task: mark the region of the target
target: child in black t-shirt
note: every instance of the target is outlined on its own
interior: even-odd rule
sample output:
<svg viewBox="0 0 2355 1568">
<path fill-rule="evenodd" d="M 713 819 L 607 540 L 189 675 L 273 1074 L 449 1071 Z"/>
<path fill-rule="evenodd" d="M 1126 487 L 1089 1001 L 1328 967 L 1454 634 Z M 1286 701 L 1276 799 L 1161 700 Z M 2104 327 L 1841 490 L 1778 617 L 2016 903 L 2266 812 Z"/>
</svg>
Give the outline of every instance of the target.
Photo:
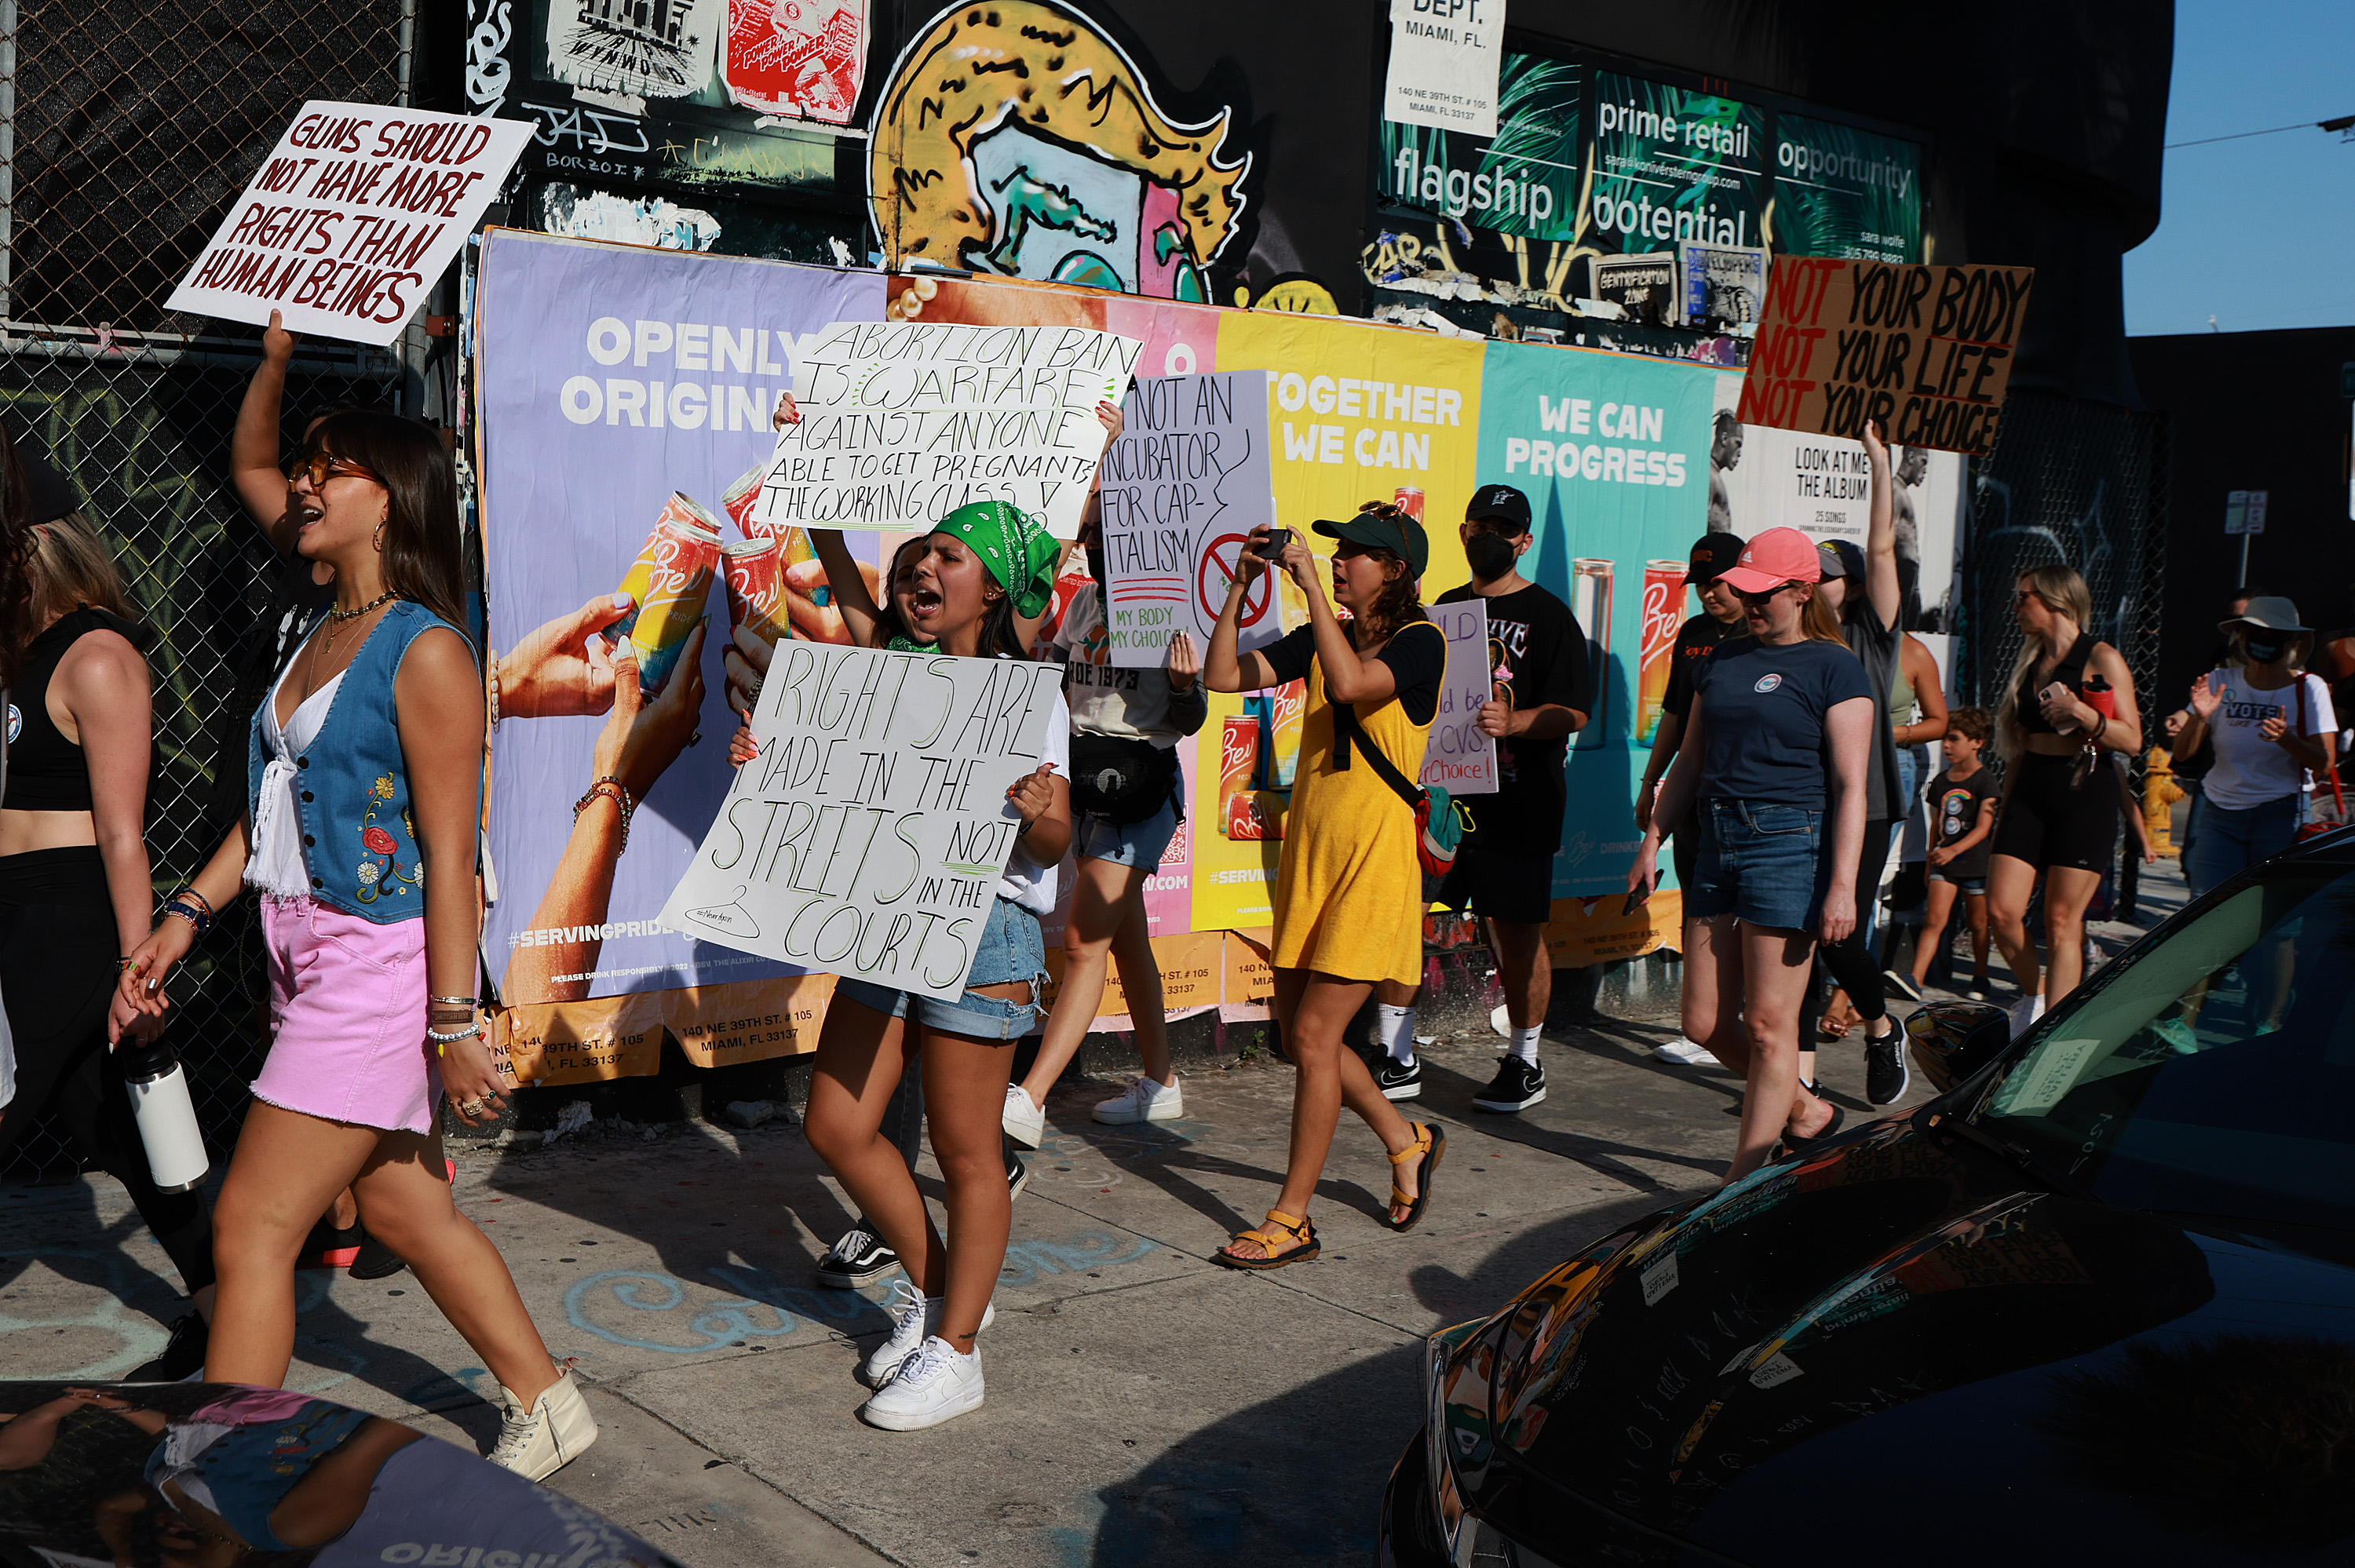
<svg viewBox="0 0 2355 1568">
<path fill-rule="evenodd" d="M 1934 842 L 1927 856 L 1927 916 L 1916 946 L 1911 971 L 1917 995 L 1926 977 L 1958 895 L 1964 900 L 1973 947 L 1974 972 L 1966 995 L 1982 1001 L 1987 985 L 1988 931 L 1985 892 L 1990 839 L 1998 793 L 1988 770 L 1980 764 L 1980 754 L 1992 731 L 1988 715 L 1981 708 L 1953 709 L 1943 745 L 1947 768 L 1930 781 L 1927 795 Z"/>
</svg>

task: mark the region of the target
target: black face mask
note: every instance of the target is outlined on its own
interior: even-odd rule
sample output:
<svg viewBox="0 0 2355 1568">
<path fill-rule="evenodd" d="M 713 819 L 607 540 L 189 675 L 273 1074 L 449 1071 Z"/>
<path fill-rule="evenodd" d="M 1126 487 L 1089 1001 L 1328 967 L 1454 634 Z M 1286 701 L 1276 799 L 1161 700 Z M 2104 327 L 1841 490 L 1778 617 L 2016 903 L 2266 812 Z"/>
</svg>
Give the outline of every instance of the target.
<svg viewBox="0 0 2355 1568">
<path fill-rule="evenodd" d="M 1476 533 L 1465 545 L 1465 556 L 1473 577 L 1479 581 L 1493 581 L 1506 575 L 1513 569 L 1517 557 L 1514 541 L 1493 533 Z"/>
<path fill-rule="evenodd" d="M 1108 589 L 1104 549 L 1100 546 L 1091 546 L 1083 547 L 1091 575 L 1101 588 Z"/>
<path fill-rule="evenodd" d="M 2274 662 L 2282 657 L 2286 646 L 2286 641 L 2262 641 L 2254 637 L 2246 637 L 2243 641 L 2248 655 L 2253 663 L 2266 664 Z"/>
</svg>

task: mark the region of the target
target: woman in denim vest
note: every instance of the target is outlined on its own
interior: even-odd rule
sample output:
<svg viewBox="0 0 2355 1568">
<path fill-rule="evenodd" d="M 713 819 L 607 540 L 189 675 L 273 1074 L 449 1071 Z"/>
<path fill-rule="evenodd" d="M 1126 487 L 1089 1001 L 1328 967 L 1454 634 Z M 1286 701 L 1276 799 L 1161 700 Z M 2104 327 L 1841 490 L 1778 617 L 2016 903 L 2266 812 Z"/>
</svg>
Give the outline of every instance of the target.
<svg viewBox="0 0 2355 1568">
<path fill-rule="evenodd" d="M 294 1336 L 293 1265 L 310 1225 L 349 1183 L 369 1230 L 409 1261 L 431 1296 L 500 1382 L 506 1412 L 495 1461 L 538 1479 L 592 1443 L 597 1427 L 571 1378 L 554 1367 L 496 1248 L 453 1206 L 436 1122 L 441 1101 L 470 1126 L 502 1109 L 501 1083 L 474 1019 L 479 916 L 474 873 L 484 727 L 483 678 L 464 632 L 454 473 L 449 454 L 427 427 L 384 413 L 351 411 L 323 422 L 293 482 L 303 513 L 298 551 L 336 569 L 336 597 L 253 719 L 249 747 L 249 814 L 125 965 L 124 995 L 144 1012 L 163 1012 L 165 976 L 242 883 L 258 890 L 272 980 L 273 1039 L 215 1211 L 219 1299 L 206 1371 L 208 1381 L 277 1385 L 286 1376 Z"/>
</svg>

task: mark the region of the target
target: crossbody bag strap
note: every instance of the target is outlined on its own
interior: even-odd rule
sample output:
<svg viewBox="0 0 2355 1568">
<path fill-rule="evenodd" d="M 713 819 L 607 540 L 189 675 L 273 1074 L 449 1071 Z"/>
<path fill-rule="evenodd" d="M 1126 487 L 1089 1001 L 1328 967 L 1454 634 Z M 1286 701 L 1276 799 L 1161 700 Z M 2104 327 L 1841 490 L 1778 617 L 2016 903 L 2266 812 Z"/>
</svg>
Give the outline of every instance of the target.
<svg viewBox="0 0 2355 1568">
<path fill-rule="evenodd" d="M 1379 777 L 1412 809 L 1420 809 L 1425 800 L 1425 792 L 1404 777 L 1373 739 L 1361 729 L 1352 704 L 1335 701 L 1330 704 L 1334 713 L 1337 736 L 1348 742 L 1353 742 L 1373 768 Z"/>
</svg>

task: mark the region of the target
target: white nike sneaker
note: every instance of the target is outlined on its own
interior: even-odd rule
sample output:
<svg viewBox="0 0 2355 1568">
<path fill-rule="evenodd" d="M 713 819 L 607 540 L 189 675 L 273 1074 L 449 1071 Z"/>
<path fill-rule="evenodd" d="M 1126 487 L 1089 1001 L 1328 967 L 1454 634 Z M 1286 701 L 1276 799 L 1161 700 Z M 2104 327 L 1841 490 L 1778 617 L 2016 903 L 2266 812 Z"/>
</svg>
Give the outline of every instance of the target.
<svg viewBox="0 0 2355 1568">
<path fill-rule="evenodd" d="M 1133 1078 L 1127 1090 L 1093 1107 L 1092 1116 L 1099 1124 L 1118 1125 L 1182 1118 L 1184 1112 L 1182 1088 L 1175 1082 L 1166 1086 L 1141 1074 Z"/>
<path fill-rule="evenodd" d="M 891 1381 L 861 1407 L 858 1414 L 868 1424 L 886 1430 L 911 1431 L 935 1426 L 982 1406 L 986 1390 L 978 1346 L 970 1355 L 958 1353 L 948 1340 L 933 1335 L 902 1362 Z"/>
<path fill-rule="evenodd" d="M 599 1428 L 570 1372 L 566 1372 L 539 1394 L 527 1410 L 512 1392 L 500 1387 L 503 1414 L 500 1434 L 490 1457 L 492 1462 L 533 1481 L 540 1480 L 577 1457 L 597 1440 Z"/>
<path fill-rule="evenodd" d="M 1042 1144 L 1045 1128 L 1043 1107 L 1033 1101 L 1019 1084 L 1008 1084 L 1001 1119 L 1003 1131 L 1021 1148 L 1035 1150 Z"/>
<path fill-rule="evenodd" d="M 2041 992 L 2023 998 L 2012 1004 L 2009 1010 L 2010 1023 L 2009 1031 L 2011 1038 L 2016 1040 L 2031 1029 L 2045 1012 L 2045 998 Z"/>
<path fill-rule="evenodd" d="M 895 1372 L 940 1326 L 946 1298 L 923 1297 L 905 1277 L 894 1281 L 886 1307 L 895 1321 L 892 1334 L 863 1363 L 858 1378 L 867 1386 L 879 1389 L 888 1383 Z M 994 1303 L 986 1306 L 980 1329 L 986 1330 L 994 1320 Z"/>
<path fill-rule="evenodd" d="M 1675 1065 L 1694 1066 L 1717 1065 L 1717 1058 L 1704 1047 L 1680 1035 L 1677 1040 L 1656 1046 L 1653 1053 L 1656 1059 Z"/>
</svg>

